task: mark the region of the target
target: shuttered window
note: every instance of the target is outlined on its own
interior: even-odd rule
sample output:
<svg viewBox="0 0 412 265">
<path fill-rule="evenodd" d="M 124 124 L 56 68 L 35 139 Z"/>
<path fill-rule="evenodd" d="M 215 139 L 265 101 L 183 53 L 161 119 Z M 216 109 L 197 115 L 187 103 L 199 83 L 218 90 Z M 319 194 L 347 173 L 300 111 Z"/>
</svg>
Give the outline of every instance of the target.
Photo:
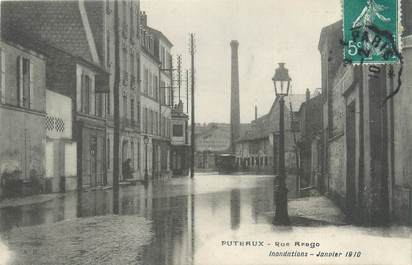
<svg viewBox="0 0 412 265">
<path fill-rule="evenodd" d="M 5 55 L 4 51 L 0 46 L 0 103 L 4 104 L 5 102 Z"/>
<path fill-rule="evenodd" d="M 21 56 L 17 56 L 17 84 L 16 88 L 17 90 L 17 105 L 24 108 L 33 108 L 33 65 L 31 61 L 27 58 Z"/>
</svg>

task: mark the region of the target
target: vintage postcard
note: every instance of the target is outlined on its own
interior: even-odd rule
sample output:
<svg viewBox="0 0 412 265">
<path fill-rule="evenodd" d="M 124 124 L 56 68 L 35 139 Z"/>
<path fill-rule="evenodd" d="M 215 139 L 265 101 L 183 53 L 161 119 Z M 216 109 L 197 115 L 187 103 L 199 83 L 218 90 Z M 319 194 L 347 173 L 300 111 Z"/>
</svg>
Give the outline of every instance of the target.
<svg viewBox="0 0 412 265">
<path fill-rule="evenodd" d="M 412 265 L 412 0 L 102 0 L 0 0 L 0 265 L 86 264 L 99 265 L 307 265 Z"/>
</svg>

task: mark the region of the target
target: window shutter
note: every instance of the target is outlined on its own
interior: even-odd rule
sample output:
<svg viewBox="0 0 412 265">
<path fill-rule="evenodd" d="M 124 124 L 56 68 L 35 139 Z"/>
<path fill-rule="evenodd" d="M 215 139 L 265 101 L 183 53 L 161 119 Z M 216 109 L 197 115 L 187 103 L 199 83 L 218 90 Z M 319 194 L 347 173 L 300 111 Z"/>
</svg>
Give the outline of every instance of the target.
<svg viewBox="0 0 412 265">
<path fill-rule="evenodd" d="M 0 49 L 0 58 L 1 56 L 0 67 L 1 67 L 0 74 L 1 75 L 0 78 L 0 102 L 4 104 L 5 102 L 5 65 L 5 54 L 3 49 Z"/>
<path fill-rule="evenodd" d="M 17 103 L 16 105 L 18 106 L 22 106 L 23 100 L 23 95 L 22 91 L 23 83 L 23 73 L 22 69 L 23 65 L 22 62 L 22 58 L 21 56 L 17 56 L 17 68 L 16 66 L 17 73 L 16 78 L 17 76 L 16 85 L 16 95 L 17 95 L 16 99 Z"/>
<path fill-rule="evenodd" d="M 34 106 L 34 84 L 33 79 L 34 81 L 33 75 L 34 71 L 33 70 L 34 66 L 32 61 L 30 59 L 29 72 L 29 108 L 33 108 Z"/>
</svg>

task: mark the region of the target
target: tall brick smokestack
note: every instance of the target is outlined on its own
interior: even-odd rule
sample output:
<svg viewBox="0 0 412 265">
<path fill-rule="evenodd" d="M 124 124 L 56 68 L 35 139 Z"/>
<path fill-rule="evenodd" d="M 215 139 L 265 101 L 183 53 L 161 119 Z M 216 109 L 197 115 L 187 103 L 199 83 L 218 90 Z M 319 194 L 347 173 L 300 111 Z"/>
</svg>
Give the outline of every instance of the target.
<svg viewBox="0 0 412 265">
<path fill-rule="evenodd" d="M 231 105 L 230 122 L 231 144 L 231 151 L 234 152 L 235 148 L 234 141 L 239 138 L 240 122 L 240 114 L 239 91 L 239 82 L 238 59 L 238 48 L 239 44 L 237 40 L 233 40 L 230 42 L 231 48 Z"/>
</svg>

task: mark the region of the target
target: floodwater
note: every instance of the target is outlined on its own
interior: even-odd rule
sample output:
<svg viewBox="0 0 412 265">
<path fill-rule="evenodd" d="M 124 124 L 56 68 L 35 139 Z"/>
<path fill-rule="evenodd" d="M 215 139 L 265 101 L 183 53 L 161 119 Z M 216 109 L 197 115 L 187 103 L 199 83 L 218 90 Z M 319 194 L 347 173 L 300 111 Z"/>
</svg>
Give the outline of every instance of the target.
<svg viewBox="0 0 412 265">
<path fill-rule="evenodd" d="M 77 193 L 77 192 L 68 193 L 64 196 L 44 203 L 0 209 L 0 237 L 13 253 L 15 258 L 11 260 L 10 264 L 45 262 L 45 260 L 37 259 L 36 255 L 47 255 L 52 253 L 59 243 L 58 238 L 55 244 L 50 244 L 53 238 L 61 237 L 62 229 L 67 234 L 73 234 L 73 238 L 64 241 L 71 241 L 70 248 L 78 243 L 77 256 L 64 262 L 80 264 L 89 258 L 82 259 L 82 253 L 87 257 L 88 245 L 83 242 L 90 239 L 79 239 L 78 231 L 84 232 L 85 226 L 90 226 L 90 222 L 84 221 L 97 216 L 108 216 L 112 219 L 92 221 L 94 231 L 89 231 L 89 237 L 94 237 L 93 232 L 103 234 L 118 233 L 125 232 L 124 223 L 116 224 L 115 219 L 123 218 L 140 217 L 144 220 L 134 220 L 137 229 L 148 226 L 137 234 L 150 238 L 144 242 L 133 242 L 139 246 L 136 250 L 125 247 L 124 251 L 137 251 L 131 259 L 123 262 L 134 264 L 173 264 L 182 265 L 195 263 L 194 253 L 209 237 L 232 230 L 238 230 L 241 226 L 262 223 L 270 224 L 271 218 L 265 213 L 273 211 L 273 176 L 240 175 L 242 176 L 211 174 L 196 174 L 195 179 L 183 178 L 174 178 L 152 184 L 145 188 L 141 185 L 120 187 L 120 216 L 113 216 L 112 190 L 100 190 Z M 96 257 L 112 252 L 112 246 L 100 234 L 99 242 L 88 242 L 101 247 L 93 250 Z M 290 190 L 289 196 L 295 196 L 294 179 L 290 178 L 288 182 Z M 68 246 L 61 246 L 59 251 L 63 257 Z M 122 246 L 131 244 L 129 239 L 128 242 L 118 242 Z M 112 224 L 102 228 L 100 223 Z M 108 264 L 114 261 L 108 257 Z M 21 259 L 18 255 L 29 256 Z M 127 230 L 135 230 L 129 226 Z M 28 238 L 29 233 L 35 235 Z M 124 256 L 125 252 L 118 254 Z"/>
<path fill-rule="evenodd" d="M 0 209 L 0 264 L 120 264 L 167 265 L 280 264 L 385 264 L 408 265 L 412 264 L 411 228 L 379 229 L 371 229 L 348 226 L 292 227 L 288 228 L 276 227 L 271 224 L 274 209 L 273 190 L 274 177 L 260 175 L 236 175 L 196 174 L 195 179 L 183 178 L 174 178 L 152 184 L 145 188 L 141 185 L 121 187 L 119 205 L 120 215 L 113 215 L 112 190 L 100 190 L 77 193 L 73 192 L 43 203 Z M 305 207 L 312 209 L 314 215 L 319 214 L 318 205 L 304 204 L 296 204 L 296 200 L 289 206 L 301 209 Z M 295 177 L 288 177 L 289 198 L 296 198 Z M 327 253 L 342 252 L 342 258 L 315 256 L 320 251 Z M 234 246 L 235 242 L 264 242 L 264 246 Z M 308 257 L 278 257 L 277 255 L 286 251 L 299 253 Z M 277 243 L 290 246 L 275 246 Z M 300 242 L 301 246 L 296 247 L 296 242 Z M 397 258 L 393 259 L 394 252 Z"/>
</svg>

